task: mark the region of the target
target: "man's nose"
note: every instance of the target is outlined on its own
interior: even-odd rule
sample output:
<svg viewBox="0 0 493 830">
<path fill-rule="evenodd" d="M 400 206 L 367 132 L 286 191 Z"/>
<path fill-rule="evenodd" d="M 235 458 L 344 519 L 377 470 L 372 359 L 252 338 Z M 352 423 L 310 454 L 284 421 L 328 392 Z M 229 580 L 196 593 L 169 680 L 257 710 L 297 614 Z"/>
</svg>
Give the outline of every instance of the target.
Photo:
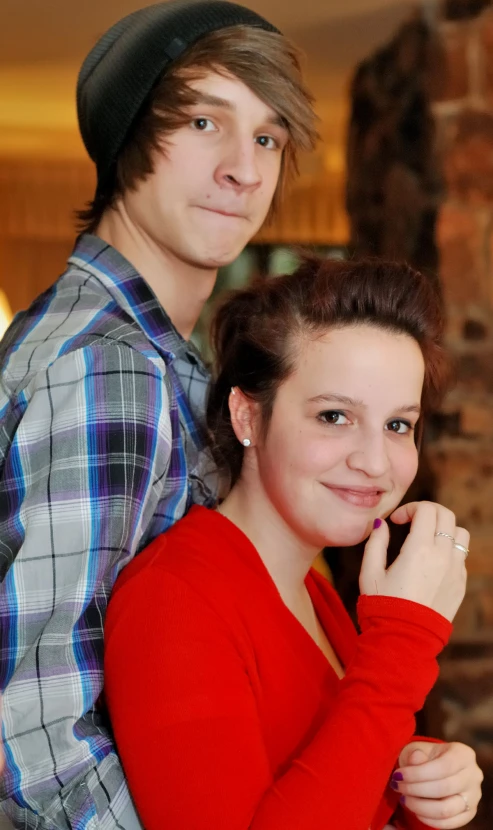
<svg viewBox="0 0 493 830">
<path fill-rule="evenodd" d="M 226 185 L 240 191 L 256 189 L 261 183 L 261 178 L 257 156 L 257 147 L 253 139 L 235 137 L 229 143 L 224 157 L 218 167 L 216 175 L 220 185 Z"/>
</svg>

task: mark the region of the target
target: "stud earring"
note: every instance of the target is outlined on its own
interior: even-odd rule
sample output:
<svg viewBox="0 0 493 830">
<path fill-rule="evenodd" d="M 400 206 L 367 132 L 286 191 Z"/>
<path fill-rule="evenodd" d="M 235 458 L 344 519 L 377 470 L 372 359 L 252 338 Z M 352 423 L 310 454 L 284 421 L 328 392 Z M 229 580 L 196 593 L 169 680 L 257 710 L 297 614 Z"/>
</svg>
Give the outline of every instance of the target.
<svg viewBox="0 0 493 830">
<path fill-rule="evenodd" d="M 248 438 L 244 438 L 242 441 L 243 446 L 247 447 L 251 446 L 251 440 Z"/>
<path fill-rule="evenodd" d="M 236 394 L 236 390 L 235 387 L 231 387 L 231 394 L 235 395 Z"/>
</svg>

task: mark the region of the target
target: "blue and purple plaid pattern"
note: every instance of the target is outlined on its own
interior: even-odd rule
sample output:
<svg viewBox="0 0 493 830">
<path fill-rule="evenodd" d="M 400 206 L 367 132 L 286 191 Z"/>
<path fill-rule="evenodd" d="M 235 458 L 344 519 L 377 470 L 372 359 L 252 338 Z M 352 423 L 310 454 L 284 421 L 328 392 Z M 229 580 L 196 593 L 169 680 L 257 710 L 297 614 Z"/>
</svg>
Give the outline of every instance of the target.
<svg viewBox="0 0 493 830">
<path fill-rule="evenodd" d="M 4 692 L 3 723 L 7 770 L 0 782 L 0 807 L 18 828 L 140 829 L 100 701 L 102 689 L 103 625 L 109 593 L 121 568 L 151 540 L 185 514 L 191 503 L 214 504 L 216 483 L 212 461 L 203 441 L 202 422 L 208 375 L 194 349 L 179 336 L 144 280 L 122 256 L 95 236 L 80 237 L 64 275 L 25 312 L 17 316 L 0 346 L 0 689 Z"/>
</svg>

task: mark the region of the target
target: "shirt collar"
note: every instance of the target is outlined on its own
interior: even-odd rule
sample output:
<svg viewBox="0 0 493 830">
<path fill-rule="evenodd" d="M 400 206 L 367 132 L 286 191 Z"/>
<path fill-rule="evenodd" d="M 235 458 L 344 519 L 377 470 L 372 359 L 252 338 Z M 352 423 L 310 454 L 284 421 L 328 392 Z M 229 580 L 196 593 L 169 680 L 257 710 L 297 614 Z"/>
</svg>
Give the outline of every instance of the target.
<svg viewBox="0 0 493 830">
<path fill-rule="evenodd" d="M 68 262 L 75 267 L 83 267 L 86 272 L 90 271 L 104 286 L 113 299 L 139 326 L 169 362 L 179 357 L 184 357 L 198 365 L 201 370 L 206 371 L 198 351 L 193 344 L 186 341 L 177 330 L 161 305 L 151 288 L 130 262 L 114 248 L 95 235 L 82 233 Z"/>
</svg>

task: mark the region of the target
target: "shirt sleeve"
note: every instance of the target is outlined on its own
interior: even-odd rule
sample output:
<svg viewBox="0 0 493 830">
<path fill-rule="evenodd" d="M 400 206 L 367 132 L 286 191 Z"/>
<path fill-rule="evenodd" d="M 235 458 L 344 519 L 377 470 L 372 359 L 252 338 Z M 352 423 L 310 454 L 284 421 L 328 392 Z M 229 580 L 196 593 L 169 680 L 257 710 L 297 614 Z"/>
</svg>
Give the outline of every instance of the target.
<svg viewBox="0 0 493 830">
<path fill-rule="evenodd" d="M 436 678 L 436 656 L 451 632 L 449 624 L 433 612 L 418 613 L 414 603 L 365 597 L 359 606 L 363 629 L 356 652 L 329 716 L 312 740 L 279 778 L 273 775 L 246 666 L 228 626 L 208 603 L 177 577 L 155 567 L 141 572 L 115 592 L 108 616 L 105 665 L 106 693 L 115 735 L 131 791 L 146 830 L 159 830 L 167 825 L 175 830 L 322 830 L 368 830 L 384 792 L 400 749 L 414 734 L 414 716 Z"/>
<path fill-rule="evenodd" d="M 118 573 L 139 548 L 140 541 L 153 516 L 166 478 L 170 459 L 171 435 L 168 399 L 161 368 L 124 343 L 83 348 L 58 358 L 44 373 L 38 375 L 20 395 L 17 404 L 24 410 L 2 470 L 3 504 L 0 528 L 4 569 L 0 590 L 0 690 L 4 690 L 4 733 L 7 767 L 0 784 L 0 796 L 32 812 L 50 816 L 51 826 L 69 826 L 59 793 L 69 805 L 71 781 L 77 781 L 77 793 L 83 792 L 80 783 L 90 779 L 98 809 L 119 790 L 121 802 L 123 777 L 111 738 L 96 705 L 102 689 L 103 624 L 108 596 Z M 75 826 L 85 826 L 74 805 Z"/>
</svg>

